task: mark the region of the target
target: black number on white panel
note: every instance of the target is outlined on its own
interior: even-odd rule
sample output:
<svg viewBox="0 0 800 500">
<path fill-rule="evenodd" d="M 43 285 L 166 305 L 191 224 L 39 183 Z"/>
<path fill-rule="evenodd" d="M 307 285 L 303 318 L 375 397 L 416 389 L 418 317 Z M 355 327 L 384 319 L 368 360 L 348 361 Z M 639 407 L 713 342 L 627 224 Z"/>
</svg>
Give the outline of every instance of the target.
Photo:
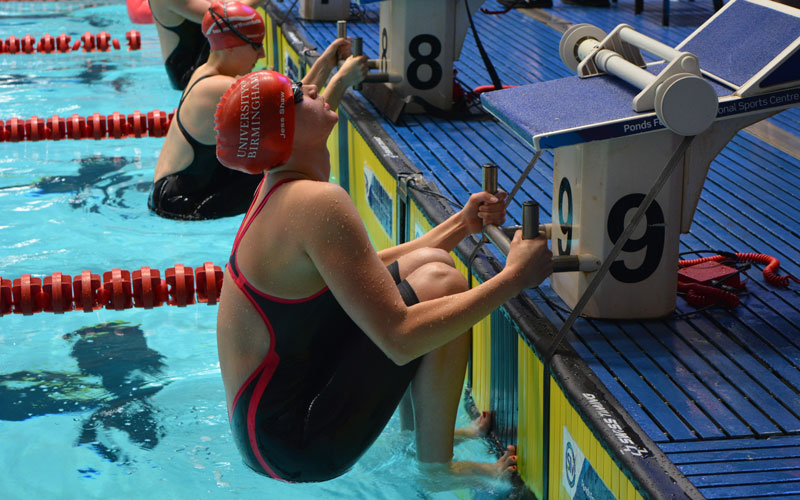
<svg viewBox="0 0 800 500">
<path fill-rule="evenodd" d="M 409 52 L 413 60 L 409 65 L 406 72 L 406 78 L 410 85 L 421 90 L 426 90 L 435 88 L 440 82 L 443 75 L 443 71 L 441 66 L 435 59 L 441 54 L 442 46 L 441 42 L 434 36 L 429 34 L 420 34 L 411 39 L 409 46 Z M 420 69 L 428 66 L 430 74 L 426 80 L 422 80 L 420 74 Z M 422 54 L 421 47 L 426 44 L 430 49 L 426 54 Z"/>
<path fill-rule="evenodd" d="M 664 215 L 660 205 L 654 200 L 645 213 L 645 220 L 646 228 L 643 235 L 636 239 L 631 238 L 622 246 L 622 251 L 632 253 L 644 250 L 645 252 L 642 262 L 638 267 L 632 268 L 627 267 L 624 260 L 617 260 L 610 266 L 610 273 L 617 280 L 624 283 L 635 283 L 643 281 L 653 274 L 659 266 L 663 254 L 666 229 Z M 616 243 L 624 230 L 626 215 L 632 210 L 638 208 L 646 195 L 639 193 L 633 193 L 620 198 L 613 206 L 609 212 L 607 228 L 609 237 L 612 243 Z"/>
<path fill-rule="evenodd" d="M 558 238 L 558 255 L 570 255 L 573 236 L 573 201 L 570 183 L 566 177 L 560 181 L 558 196 L 558 213 L 560 228 L 563 238 Z"/>
</svg>

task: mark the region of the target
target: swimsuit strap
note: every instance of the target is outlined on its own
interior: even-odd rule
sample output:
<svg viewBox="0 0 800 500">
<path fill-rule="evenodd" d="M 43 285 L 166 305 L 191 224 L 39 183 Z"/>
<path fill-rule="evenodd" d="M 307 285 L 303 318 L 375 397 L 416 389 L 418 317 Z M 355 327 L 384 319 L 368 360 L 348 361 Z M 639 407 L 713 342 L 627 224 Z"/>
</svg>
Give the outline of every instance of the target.
<svg viewBox="0 0 800 500">
<path fill-rule="evenodd" d="M 180 25 L 174 26 L 169 26 L 171 27 L 166 26 L 157 19 L 153 11 L 151 2 L 148 0 L 148 6 L 150 7 L 151 15 L 154 21 L 159 25 L 168 30 L 173 31 L 170 29 L 178 26 Z"/>
<path fill-rule="evenodd" d="M 293 178 L 284 179 L 276 183 L 269 191 L 264 198 L 259 204 L 255 211 L 251 215 L 250 212 L 266 179 L 265 175 L 257 190 L 250 207 L 238 232 L 235 239 L 232 251 L 232 256 L 236 254 L 238 249 L 238 246 L 245 233 L 253 221 L 263 208 L 268 200 L 278 187 L 286 183 L 298 180 Z M 250 215 L 248 220 L 248 215 Z"/>
<path fill-rule="evenodd" d="M 211 74 L 202 76 L 195 81 L 182 95 L 177 109 L 175 114 L 175 118 L 179 128 L 187 141 L 194 150 L 198 146 L 209 146 L 198 141 L 192 136 L 188 132 L 183 125 L 180 118 L 180 110 L 185 99 L 193 88 L 201 81 L 207 78 L 218 75 Z"/>
<path fill-rule="evenodd" d="M 151 15 L 154 21 L 163 28 L 173 32 L 177 31 L 175 29 L 175 28 L 179 28 L 183 22 L 184 22 L 188 19 L 186 19 L 177 25 L 173 26 L 167 26 L 160 22 L 156 17 L 153 11 L 151 2 L 152 1 L 148 0 L 148 5 L 150 8 Z"/>
</svg>

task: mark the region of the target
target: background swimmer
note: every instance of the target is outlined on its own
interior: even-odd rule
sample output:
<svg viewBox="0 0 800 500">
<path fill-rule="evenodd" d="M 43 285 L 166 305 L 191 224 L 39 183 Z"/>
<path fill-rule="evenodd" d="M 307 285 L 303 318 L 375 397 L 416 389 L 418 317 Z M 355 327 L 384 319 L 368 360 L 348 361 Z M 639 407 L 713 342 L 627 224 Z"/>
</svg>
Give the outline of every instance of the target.
<svg viewBox="0 0 800 500">
<path fill-rule="evenodd" d="M 168 77 L 173 88 L 181 90 L 185 88 L 195 69 L 206 62 L 209 56 L 209 46 L 201 28 L 202 21 L 212 2 L 208 0 L 149 0 L 152 17 L 155 22 Z M 244 4 L 253 7 L 261 4 L 263 0 L 243 0 Z"/>
<path fill-rule="evenodd" d="M 250 7 L 240 2 L 231 1 L 226 3 L 216 2 L 208 9 L 201 25 L 210 43 L 211 51 L 208 61 L 195 71 L 181 100 L 174 118 L 175 126 L 170 126 L 156 165 L 153 188 L 149 201 L 150 209 L 164 217 L 189 220 L 213 219 L 245 213 L 261 177 L 228 169 L 219 163 L 216 156 L 213 117 L 221 96 L 234 82 L 237 76 L 249 73 L 259 58 L 263 57 L 264 22 L 260 15 Z M 339 101 L 347 87 L 361 81 L 366 73 L 366 56 L 349 58 L 327 84 L 325 94 L 332 108 L 337 110 Z M 338 59 L 349 56 L 350 42 L 345 39 L 336 39 L 321 55 L 303 80 L 305 84 L 324 85 Z"/>
</svg>

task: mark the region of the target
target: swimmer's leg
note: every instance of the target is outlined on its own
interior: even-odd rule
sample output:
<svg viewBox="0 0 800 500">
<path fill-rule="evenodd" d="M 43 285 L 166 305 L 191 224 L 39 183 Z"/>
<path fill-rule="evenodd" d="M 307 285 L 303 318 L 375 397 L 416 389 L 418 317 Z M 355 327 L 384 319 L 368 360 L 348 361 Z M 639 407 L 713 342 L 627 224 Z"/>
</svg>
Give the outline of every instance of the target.
<svg viewBox="0 0 800 500">
<path fill-rule="evenodd" d="M 465 462 L 452 462 L 454 439 L 454 426 L 464 380 L 471 340 L 469 332 L 464 334 L 445 345 L 425 355 L 412 382 L 412 397 L 416 430 L 417 456 L 421 463 L 430 465 L 434 470 L 446 466 L 451 473 L 488 475 L 498 477 L 511 473 L 516 467 L 516 458 L 513 449 L 507 451 L 499 461 L 493 464 Z M 462 274 L 451 266 L 438 261 L 420 267 L 410 274 L 407 279 L 421 301 L 430 300 L 440 297 L 466 291 L 468 286 Z"/>
<path fill-rule="evenodd" d="M 412 431 L 415 429 L 414 420 L 413 407 L 411 395 L 411 388 L 409 387 L 398 406 L 398 410 L 400 418 L 400 422 L 401 430 L 406 431 Z"/>
<path fill-rule="evenodd" d="M 406 279 L 415 271 L 426 264 L 439 262 L 455 268 L 455 264 L 449 253 L 443 250 L 435 248 L 423 248 L 409 253 L 399 258 L 398 262 L 396 281 L 400 281 Z M 485 437 L 490 431 L 493 419 L 491 413 L 485 411 L 467 427 L 455 429 L 454 434 L 455 441 L 459 442 L 464 440 Z M 415 430 L 411 394 L 411 388 L 409 388 L 398 408 L 402 430 Z M 434 294 L 447 292 L 442 288 L 441 290 L 430 290 Z M 418 285 L 428 287 L 424 282 Z M 429 300 L 437 297 L 433 296 L 427 299 L 419 300 Z"/>
<path fill-rule="evenodd" d="M 394 277 L 397 282 L 404 280 L 412 273 L 424 265 L 436 262 L 440 262 L 451 266 L 455 266 L 453 260 L 449 253 L 443 250 L 434 248 L 423 248 L 409 253 L 398 258 L 397 263 L 397 276 Z M 398 407 L 401 429 L 404 430 L 414 430 L 415 428 L 410 386 Z"/>
</svg>

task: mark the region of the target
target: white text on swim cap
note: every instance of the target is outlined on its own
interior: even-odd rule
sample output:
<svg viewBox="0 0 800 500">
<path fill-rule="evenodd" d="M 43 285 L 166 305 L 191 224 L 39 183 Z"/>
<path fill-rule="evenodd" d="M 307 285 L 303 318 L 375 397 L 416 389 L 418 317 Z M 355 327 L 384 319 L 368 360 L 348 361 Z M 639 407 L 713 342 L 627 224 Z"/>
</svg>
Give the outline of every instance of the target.
<svg viewBox="0 0 800 500">
<path fill-rule="evenodd" d="M 237 157 L 242 158 L 255 158 L 258 152 L 260 143 L 260 131 L 261 121 L 260 110 L 261 106 L 259 82 L 257 77 L 252 77 L 242 87 L 240 106 L 239 137 L 237 152 Z"/>
<path fill-rule="evenodd" d="M 281 90 L 280 97 L 280 105 L 279 109 L 280 121 L 280 134 L 282 139 L 286 139 L 285 120 L 284 113 L 285 115 L 285 92 Z"/>
</svg>

